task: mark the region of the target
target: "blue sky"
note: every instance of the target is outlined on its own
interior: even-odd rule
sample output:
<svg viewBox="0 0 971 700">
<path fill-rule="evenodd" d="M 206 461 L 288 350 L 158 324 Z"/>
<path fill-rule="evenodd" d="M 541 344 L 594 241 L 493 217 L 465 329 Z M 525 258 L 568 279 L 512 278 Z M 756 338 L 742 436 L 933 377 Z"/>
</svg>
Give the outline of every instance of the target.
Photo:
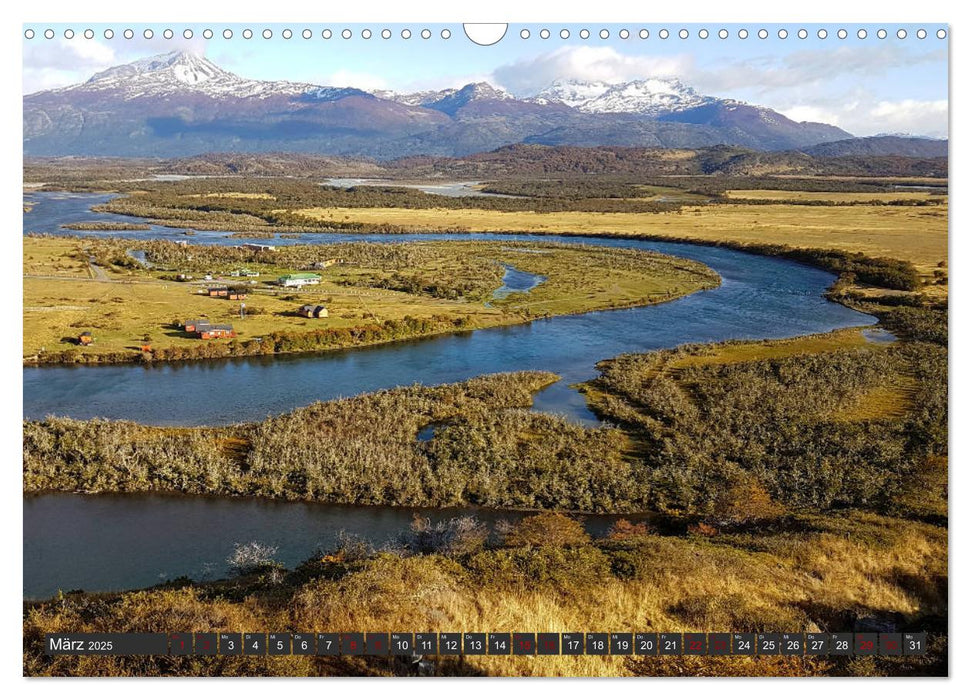
<svg viewBox="0 0 971 700">
<path fill-rule="evenodd" d="M 82 82 L 98 70 L 155 54 L 183 48 L 202 54 L 219 65 L 245 77 L 407 91 L 458 86 L 483 79 L 522 97 L 536 93 L 555 79 L 600 80 L 614 82 L 651 77 L 678 77 L 702 93 L 769 106 L 795 119 L 831 122 L 857 135 L 903 132 L 935 136 L 947 136 L 948 40 L 935 36 L 941 25 L 791 25 L 745 25 L 749 38 L 738 38 L 739 26 L 727 24 L 685 25 L 510 25 L 504 38 L 493 46 L 477 46 L 466 37 L 460 25 L 273 25 L 49 24 L 33 27 L 36 37 L 24 40 L 24 93 Z M 52 40 L 41 35 L 48 27 L 56 33 Z M 432 36 L 423 40 L 419 31 L 427 26 Z M 727 40 L 717 36 L 722 27 L 730 31 Z M 247 27 L 255 33 L 249 40 L 241 36 Z M 764 40 L 756 35 L 763 26 L 769 33 Z M 166 40 L 162 31 L 171 28 L 175 36 Z M 262 37 L 264 27 L 273 31 L 270 40 Z M 290 40 L 281 36 L 287 27 L 294 33 Z M 312 31 L 312 39 L 301 38 L 304 28 Z M 91 28 L 95 38 L 84 38 L 83 30 Z M 688 39 L 677 36 L 682 27 L 689 31 Z M 133 39 L 123 38 L 128 27 L 135 32 Z M 115 32 L 111 40 L 103 38 L 106 28 Z M 346 27 L 353 33 L 350 39 L 340 37 Z M 380 37 L 386 27 L 393 33 L 390 39 Z M 703 27 L 710 33 L 704 40 L 697 35 Z M 821 27 L 828 33 L 824 40 L 816 36 Z M 330 39 L 321 38 L 324 28 L 332 31 Z M 806 39 L 798 38 L 800 28 L 809 31 Z M 214 31 L 211 40 L 203 37 L 206 28 Z M 411 38 L 401 38 L 402 29 L 410 29 Z M 221 35 L 227 28 L 234 34 L 230 40 Z M 184 29 L 192 30 L 192 39 L 183 38 Z M 917 29 L 926 29 L 926 38 L 918 38 Z M 887 29 L 886 39 L 877 36 L 880 28 Z M 845 39 L 838 38 L 840 28 L 849 32 Z M 365 28 L 373 33 L 367 40 L 361 36 Z M 603 28 L 610 33 L 605 40 L 598 35 Z M 443 28 L 451 32 L 448 40 L 441 37 Z M 551 31 L 548 39 L 541 38 L 542 29 Z M 69 28 L 75 37 L 63 38 Z M 896 36 L 902 27 L 907 38 Z M 789 34 L 779 39 L 780 28 Z M 591 33 L 582 39 L 582 28 Z"/>
</svg>

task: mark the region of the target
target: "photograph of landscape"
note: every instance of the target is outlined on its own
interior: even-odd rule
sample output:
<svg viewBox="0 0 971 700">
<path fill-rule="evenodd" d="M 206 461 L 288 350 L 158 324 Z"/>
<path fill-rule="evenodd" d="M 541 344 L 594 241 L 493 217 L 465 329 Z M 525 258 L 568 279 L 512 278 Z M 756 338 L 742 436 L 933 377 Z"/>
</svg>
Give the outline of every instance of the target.
<svg viewBox="0 0 971 700">
<path fill-rule="evenodd" d="M 508 25 L 502 38 L 483 46 L 456 25 L 241 25 L 25 24 L 23 44 L 23 676 L 755 676 L 948 677 L 948 29 L 946 25 Z M 738 634 L 927 634 L 921 653 L 735 654 L 594 653 L 518 654 L 486 653 L 428 653 L 324 653 L 320 636 L 381 633 Z M 86 633 L 195 634 L 196 653 L 137 654 L 49 654 L 47 636 Z M 210 635 L 284 635 L 294 653 L 199 653 L 199 644 Z M 300 635 L 314 635 L 318 653 L 298 653 Z"/>
</svg>

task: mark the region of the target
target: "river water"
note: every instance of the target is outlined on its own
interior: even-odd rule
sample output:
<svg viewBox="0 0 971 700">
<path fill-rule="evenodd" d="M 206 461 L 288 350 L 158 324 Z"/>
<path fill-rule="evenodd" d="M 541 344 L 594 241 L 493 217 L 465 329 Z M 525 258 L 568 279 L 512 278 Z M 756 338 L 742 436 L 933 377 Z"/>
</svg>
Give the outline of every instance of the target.
<svg viewBox="0 0 971 700">
<path fill-rule="evenodd" d="M 459 381 L 485 373 L 536 369 L 557 372 L 563 379 L 537 395 L 534 409 L 563 414 L 579 422 L 594 423 L 581 395 L 568 385 L 594 377 L 597 361 L 624 353 L 732 339 L 781 338 L 874 323 L 875 319 L 824 299 L 822 294 L 835 278 L 831 273 L 790 261 L 714 247 L 612 238 L 474 234 L 357 235 L 314 234 L 292 239 L 275 239 L 272 244 L 366 240 L 386 242 L 437 239 L 465 239 L 571 243 L 650 250 L 698 260 L 722 275 L 722 286 L 655 306 L 551 318 L 520 325 L 323 354 L 169 364 L 27 368 L 23 370 L 25 418 L 55 415 L 125 419 L 160 425 L 203 425 L 255 420 L 314 402 L 412 383 L 434 384 Z M 24 596 L 35 597 L 78 587 L 97 590 L 145 586 L 167 577 L 199 574 L 210 563 L 220 572 L 233 544 L 255 538 L 280 545 L 285 563 L 294 564 L 343 529 L 379 542 L 408 524 L 412 509 L 342 507 L 249 500 L 57 494 L 25 498 Z M 80 221 L 143 221 L 135 218 L 89 212 L 89 207 L 111 196 L 34 192 L 24 197 L 35 205 L 24 217 L 24 231 L 59 233 L 59 224 Z M 190 242 L 237 246 L 245 240 L 226 238 L 226 232 L 199 232 Z M 125 238 L 182 238 L 177 230 L 155 227 L 148 231 L 123 232 Z M 119 235 L 115 232 L 84 232 L 88 235 Z"/>
<path fill-rule="evenodd" d="M 24 598 L 41 599 L 72 590 L 100 591 L 148 587 L 183 575 L 201 581 L 226 576 L 228 569 L 226 561 L 236 545 L 255 541 L 279 548 L 274 559 L 291 568 L 319 551 L 332 551 L 342 530 L 365 538 L 376 547 L 393 543 L 398 534 L 407 530 L 415 514 L 428 517 L 434 522 L 462 515 L 472 515 L 490 527 L 501 520 L 516 522 L 523 513 L 473 509 L 434 509 L 328 505 L 302 502 L 280 502 L 267 499 L 241 499 L 138 494 L 112 495 L 64 494 L 35 495 L 24 499 Z M 586 529 L 595 536 L 604 535 L 615 518 L 591 515 L 585 519 Z"/>
</svg>

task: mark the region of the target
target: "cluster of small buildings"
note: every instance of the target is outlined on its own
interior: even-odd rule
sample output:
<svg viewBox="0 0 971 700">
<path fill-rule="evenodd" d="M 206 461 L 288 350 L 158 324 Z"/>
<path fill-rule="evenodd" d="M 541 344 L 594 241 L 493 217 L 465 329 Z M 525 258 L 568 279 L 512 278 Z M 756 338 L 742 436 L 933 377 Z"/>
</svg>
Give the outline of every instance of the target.
<svg viewBox="0 0 971 700">
<path fill-rule="evenodd" d="M 198 338 L 203 339 L 232 338 L 236 337 L 236 332 L 231 324 L 213 324 L 207 319 L 195 319 L 193 320 L 186 320 L 183 325 L 185 332 L 195 334 Z"/>
<path fill-rule="evenodd" d="M 258 277 L 260 273 L 246 268 L 243 268 L 230 272 L 230 277 L 247 277 L 249 278 Z"/>
<path fill-rule="evenodd" d="M 236 288 L 230 288 L 226 286 L 211 286 L 206 289 L 205 293 L 212 298 L 227 298 L 230 300 L 239 300 L 246 299 L 247 296 L 246 291 Z"/>
</svg>

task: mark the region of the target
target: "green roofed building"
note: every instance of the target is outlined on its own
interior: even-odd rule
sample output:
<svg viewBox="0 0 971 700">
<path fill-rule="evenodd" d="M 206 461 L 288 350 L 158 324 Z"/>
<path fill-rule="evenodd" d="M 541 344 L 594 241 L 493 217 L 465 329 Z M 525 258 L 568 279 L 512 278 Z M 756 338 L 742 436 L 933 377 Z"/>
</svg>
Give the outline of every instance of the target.
<svg viewBox="0 0 971 700">
<path fill-rule="evenodd" d="M 278 283 L 284 287 L 300 287 L 306 285 L 314 285 L 319 284 L 321 280 L 321 276 L 315 273 L 295 273 L 278 278 Z"/>
</svg>

